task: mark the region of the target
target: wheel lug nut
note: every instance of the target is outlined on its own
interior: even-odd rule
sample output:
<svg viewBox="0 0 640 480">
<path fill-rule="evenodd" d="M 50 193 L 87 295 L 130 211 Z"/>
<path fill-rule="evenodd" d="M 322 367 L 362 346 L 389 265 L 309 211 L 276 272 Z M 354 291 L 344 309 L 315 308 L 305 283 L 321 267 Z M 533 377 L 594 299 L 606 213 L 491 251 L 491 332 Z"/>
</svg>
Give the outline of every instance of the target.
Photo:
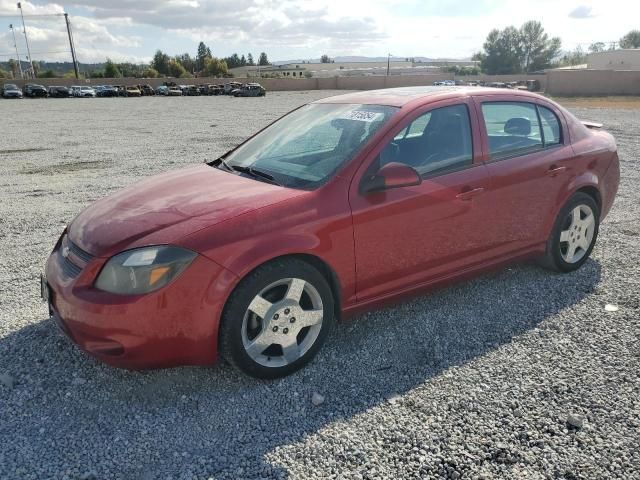
<svg viewBox="0 0 640 480">
<path fill-rule="evenodd" d="M 285 316 L 286 315 L 290 313 L 290 309 L 288 308 L 287 307 L 284 311 Z"/>
<path fill-rule="evenodd" d="M 288 333 L 288 329 L 286 328 L 284 328 L 283 331 L 284 334 L 287 334 Z"/>
<path fill-rule="evenodd" d="M 290 319 L 290 323 L 293 323 L 291 324 L 295 323 L 296 320 L 295 317 L 291 317 Z"/>
<path fill-rule="evenodd" d="M 274 314 L 273 318 L 274 320 L 278 320 L 279 318 L 279 314 L 275 313 L 277 314 Z"/>
<path fill-rule="evenodd" d="M 274 326 L 272 329 L 273 332 L 277 332 L 278 330 L 278 326 Z"/>
</svg>

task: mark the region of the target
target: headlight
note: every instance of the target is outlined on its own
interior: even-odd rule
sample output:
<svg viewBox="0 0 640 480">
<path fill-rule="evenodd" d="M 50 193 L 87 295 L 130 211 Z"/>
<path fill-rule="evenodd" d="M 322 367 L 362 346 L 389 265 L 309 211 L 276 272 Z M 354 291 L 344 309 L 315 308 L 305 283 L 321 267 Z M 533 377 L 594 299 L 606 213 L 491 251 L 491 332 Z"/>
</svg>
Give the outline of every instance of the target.
<svg viewBox="0 0 640 480">
<path fill-rule="evenodd" d="M 117 294 L 134 295 L 148 293 L 165 286 L 181 273 L 193 260 L 198 255 L 194 252 L 183 248 L 168 246 L 155 246 L 136 249 L 124 252 L 113 257 L 105 264 L 95 283 L 95 287 L 101 290 Z"/>
</svg>

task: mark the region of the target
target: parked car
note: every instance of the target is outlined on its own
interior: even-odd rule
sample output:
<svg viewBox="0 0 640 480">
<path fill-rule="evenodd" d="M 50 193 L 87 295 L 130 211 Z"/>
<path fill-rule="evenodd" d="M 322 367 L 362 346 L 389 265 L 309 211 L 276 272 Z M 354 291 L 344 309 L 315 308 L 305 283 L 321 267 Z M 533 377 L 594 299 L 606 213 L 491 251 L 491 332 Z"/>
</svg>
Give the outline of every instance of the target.
<svg viewBox="0 0 640 480">
<path fill-rule="evenodd" d="M 243 84 L 239 89 L 233 90 L 232 94 L 236 97 L 262 97 L 266 96 L 266 90 L 260 84 L 256 83 Z"/>
<path fill-rule="evenodd" d="M 118 89 L 116 87 L 109 85 L 105 85 L 100 87 L 100 90 L 97 89 L 99 87 L 96 87 L 96 92 L 97 96 L 100 97 L 106 98 L 107 97 L 118 97 L 119 95 Z"/>
<path fill-rule="evenodd" d="M 25 84 L 23 91 L 24 95 L 31 98 L 40 98 L 47 97 L 48 92 L 44 86 L 36 84 Z"/>
<path fill-rule="evenodd" d="M 143 96 L 152 96 L 156 94 L 155 90 L 148 84 L 143 85 L 139 86 L 140 91 Z"/>
<path fill-rule="evenodd" d="M 506 83 L 502 82 L 489 82 L 487 86 L 491 88 L 508 88 Z"/>
<path fill-rule="evenodd" d="M 156 95 L 168 96 L 169 94 L 169 87 L 163 85 L 158 87 L 157 87 L 156 91 L 155 89 Z"/>
<path fill-rule="evenodd" d="M 180 87 L 176 86 L 173 86 L 168 88 L 168 95 L 171 96 L 181 96 L 183 95 L 183 91 Z"/>
<path fill-rule="evenodd" d="M 198 86 L 194 85 L 187 85 L 185 89 L 183 89 L 183 93 L 188 96 L 200 96 L 201 92 Z"/>
<path fill-rule="evenodd" d="M 140 90 L 139 90 L 137 86 L 126 86 L 125 88 L 127 97 L 138 97 L 142 96 L 142 94 Z"/>
<path fill-rule="evenodd" d="M 14 84 L 4 84 L 3 86 L 2 93 L 2 97 L 7 99 L 11 98 L 15 98 L 19 99 L 23 98 L 23 94 L 21 90 Z"/>
<path fill-rule="evenodd" d="M 213 85 L 210 89 L 211 95 L 223 95 L 224 93 L 224 85 Z"/>
<path fill-rule="evenodd" d="M 223 87 L 223 93 L 226 95 L 232 95 L 232 91 L 241 87 L 242 85 L 241 83 L 237 82 L 228 82 L 230 83 L 225 83 Z"/>
<path fill-rule="evenodd" d="M 69 88 L 62 86 L 50 86 L 48 90 L 48 94 L 50 98 L 68 98 L 71 96 L 71 92 Z"/>
<path fill-rule="evenodd" d="M 85 98 L 96 97 L 96 91 L 92 87 L 86 86 L 71 86 L 71 92 L 74 97 Z"/>
<path fill-rule="evenodd" d="M 263 378 L 280 377 L 301 368 L 318 352 L 336 318 L 342 319 L 517 260 L 535 258 L 557 272 L 574 272 L 586 262 L 596 242 L 599 225 L 611 209 L 619 182 L 619 162 L 614 138 L 597 124 L 580 122 L 568 111 L 547 98 L 530 92 L 475 88 L 413 87 L 354 93 L 322 99 L 292 111 L 225 155 L 204 165 L 173 171 L 139 182 L 86 208 L 66 227 L 47 261 L 42 290 L 51 313 L 65 333 L 84 350 L 107 364 L 129 368 L 150 368 L 189 364 L 211 364 L 219 355 L 247 374 Z"/>
</svg>

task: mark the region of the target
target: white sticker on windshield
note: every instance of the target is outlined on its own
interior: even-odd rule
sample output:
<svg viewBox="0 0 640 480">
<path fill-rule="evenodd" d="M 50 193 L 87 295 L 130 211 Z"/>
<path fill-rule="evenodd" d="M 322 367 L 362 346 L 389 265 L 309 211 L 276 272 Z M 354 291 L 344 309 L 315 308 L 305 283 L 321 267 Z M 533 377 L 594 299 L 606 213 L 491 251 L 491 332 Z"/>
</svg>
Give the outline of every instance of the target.
<svg viewBox="0 0 640 480">
<path fill-rule="evenodd" d="M 344 119 L 360 121 L 367 122 L 373 122 L 381 118 L 384 115 L 380 112 L 358 111 L 353 111 L 347 113 L 340 117 L 340 118 Z"/>
</svg>

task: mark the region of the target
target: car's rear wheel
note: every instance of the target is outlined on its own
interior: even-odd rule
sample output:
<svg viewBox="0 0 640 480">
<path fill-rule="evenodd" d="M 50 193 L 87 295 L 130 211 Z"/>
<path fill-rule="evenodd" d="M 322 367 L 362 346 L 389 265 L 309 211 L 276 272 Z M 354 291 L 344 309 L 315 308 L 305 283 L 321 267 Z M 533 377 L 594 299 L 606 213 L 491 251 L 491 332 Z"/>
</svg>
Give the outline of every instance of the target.
<svg viewBox="0 0 640 480">
<path fill-rule="evenodd" d="M 586 262 L 594 247 L 598 235 L 600 211 L 596 202 L 591 196 L 584 193 L 578 192 L 572 196 L 559 213 L 550 237 L 547 243 L 546 252 L 542 262 L 545 267 L 561 272 L 570 272 L 578 269 Z"/>
<path fill-rule="evenodd" d="M 230 363 L 247 374 L 259 378 L 275 378 L 287 375 L 306 365 L 315 355 L 324 342 L 334 320 L 334 302 L 331 289 L 323 275 L 308 263 L 294 258 L 288 258 L 271 262 L 258 268 L 243 280 L 230 296 L 222 316 L 220 331 L 220 354 Z"/>
</svg>

